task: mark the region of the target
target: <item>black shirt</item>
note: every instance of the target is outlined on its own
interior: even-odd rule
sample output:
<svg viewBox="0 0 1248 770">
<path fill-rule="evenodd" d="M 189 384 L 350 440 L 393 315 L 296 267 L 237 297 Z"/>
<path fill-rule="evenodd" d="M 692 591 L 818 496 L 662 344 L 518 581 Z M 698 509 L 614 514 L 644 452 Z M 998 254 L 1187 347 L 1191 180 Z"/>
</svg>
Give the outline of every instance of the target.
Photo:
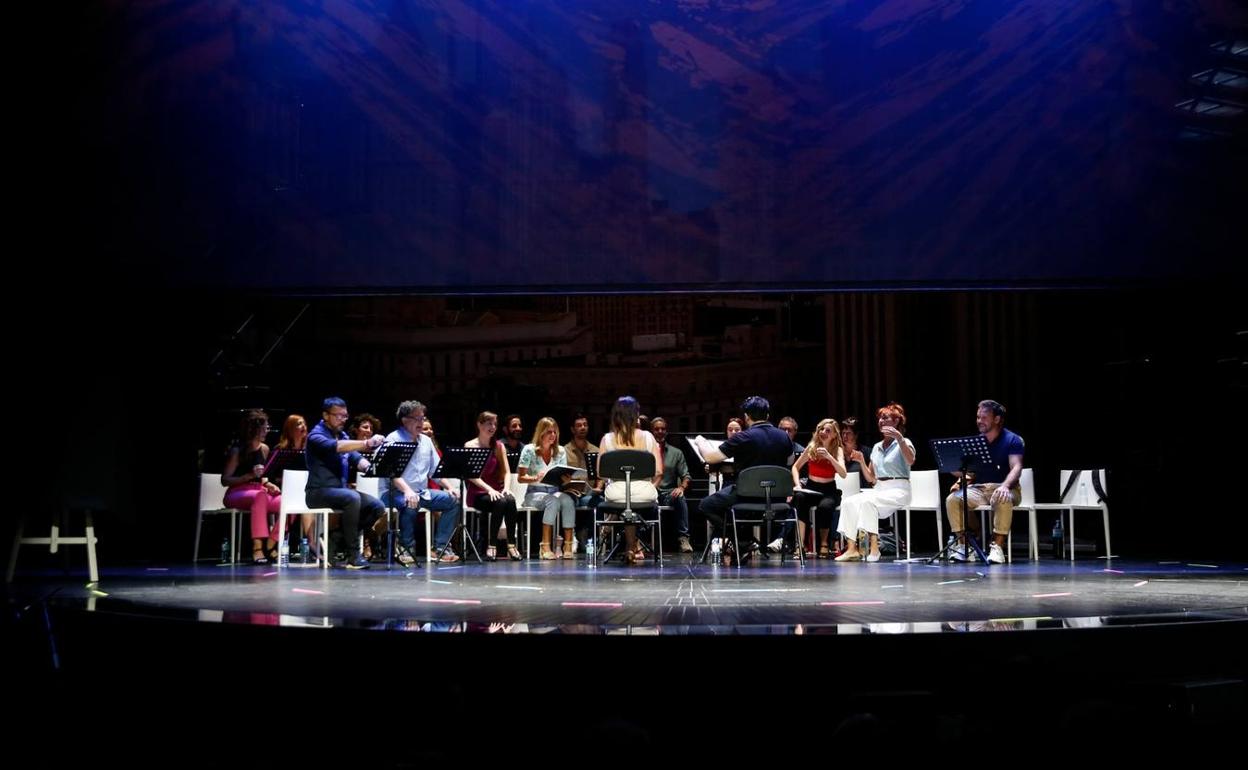
<svg viewBox="0 0 1248 770">
<path fill-rule="evenodd" d="M 736 474 L 750 467 L 768 465 L 785 467 L 793 451 L 794 442 L 790 439 L 787 433 L 766 421 L 754 422 L 749 428 L 734 435 L 719 445 L 720 452 L 733 459 Z"/>
</svg>

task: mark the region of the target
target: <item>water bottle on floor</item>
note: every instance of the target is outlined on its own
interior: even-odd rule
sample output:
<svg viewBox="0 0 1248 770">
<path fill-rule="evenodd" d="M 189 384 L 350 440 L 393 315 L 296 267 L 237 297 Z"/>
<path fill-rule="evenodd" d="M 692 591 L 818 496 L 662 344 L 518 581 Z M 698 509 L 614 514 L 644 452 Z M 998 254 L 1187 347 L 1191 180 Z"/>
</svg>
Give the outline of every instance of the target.
<svg viewBox="0 0 1248 770">
<path fill-rule="evenodd" d="M 223 540 L 221 548 L 220 559 L 220 564 L 229 564 L 231 560 L 231 551 L 229 539 L 227 538 Z"/>
<path fill-rule="evenodd" d="M 283 539 L 280 545 L 279 554 L 279 562 L 280 566 L 285 567 L 289 566 L 290 560 L 290 554 L 289 543 L 287 539 Z"/>
<path fill-rule="evenodd" d="M 595 546 L 593 538 L 589 538 L 586 543 L 586 563 L 588 567 L 592 568 L 596 567 L 595 556 Z"/>
<path fill-rule="evenodd" d="M 305 565 L 309 563 L 310 551 L 309 543 L 307 538 L 303 537 L 300 544 L 300 563 Z"/>
</svg>

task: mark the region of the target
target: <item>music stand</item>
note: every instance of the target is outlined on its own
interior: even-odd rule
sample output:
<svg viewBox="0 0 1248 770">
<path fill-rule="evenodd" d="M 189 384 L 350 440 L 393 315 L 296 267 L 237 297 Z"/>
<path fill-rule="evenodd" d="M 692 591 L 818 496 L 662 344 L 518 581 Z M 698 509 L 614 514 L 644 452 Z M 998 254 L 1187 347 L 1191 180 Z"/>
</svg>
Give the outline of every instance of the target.
<svg viewBox="0 0 1248 770">
<path fill-rule="evenodd" d="M 964 523 L 963 536 L 980 560 L 989 565 L 986 554 L 967 524 L 968 518 L 971 514 L 967 500 L 967 474 L 983 465 L 989 465 L 991 461 L 987 440 L 983 434 L 973 436 L 930 440 L 929 444 L 937 459 L 938 469 L 942 472 L 958 475 L 963 507 Z M 939 559 L 948 560 L 947 554 L 957 541 L 955 536 L 939 552 L 928 560 L 929 565 Z"/>
<path fill-rule="evenodd" d="M 270 454 L 262 473 L 262 477 L 273 479 L 274 475 L 286 469 L 297 470 L 307 470 L 305 450 L 285 449 L 274 449 Z"/>
<path fill-rule="evenodd" d="M 492 452 L 490 447 L 451 447 L 444 447 L 441 461 L 432 475 L 437 478 L 458 478 L 460 483 L 461 518 L 447 542 L 437 554 L 439 561 L 457 534 L 463 533 L 466 542 L 465 553 L 466 558 L 466 546 L 470 544 L 474 554 L 479 562 L 484 562 L 479 553 L 474 539 L 467 537 L 466 522 L 466 480 L 479 478 Z"/>
<path fill-rule="evenodd" d="M 388 479 L 400 477 L 418 448 L 418 444 L 411 442 L 391 442 L 378 447 L 372 456 L 370 468 L 362 475 L 366 477 L 374 477 Z M 395 551 L 395 527 L 387 526 L 387 570 L 392 568 Z M 422 566 L 420 558 L 400 542 L 398 547 L 412 558 L 416 567 Z M 387 506 L 387 516 L 392 507 Z"/>
</svg>

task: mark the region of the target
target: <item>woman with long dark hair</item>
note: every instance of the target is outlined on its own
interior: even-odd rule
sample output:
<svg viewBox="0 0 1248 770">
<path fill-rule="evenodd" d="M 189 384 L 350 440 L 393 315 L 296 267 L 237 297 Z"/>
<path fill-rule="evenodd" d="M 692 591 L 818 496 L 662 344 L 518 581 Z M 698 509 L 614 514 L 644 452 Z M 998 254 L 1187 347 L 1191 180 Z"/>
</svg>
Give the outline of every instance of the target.
<svg viewBox="0 0 1248 770">
<path fill-rule="evenodd" d="M 497 557 L 497 549 L 501 546 L 512 560 L 520 561 L 521 555 L 514 543 L 517 537 L 519 516 L 514 498 L 510 490 L 511 473 L 504 445 L 497 438 L 498 415 L 489 411 L 483 411 L 476 417 L 477 437 L 465 443 L 465 447 L 490 448 L 490 456 L 477 479 L 470 480 L 467 490 L 468 504 L 474 509 L 491 514 L 491 520 L 496 523 L 489 532 L 485 532 L 486 547 L 485 560 L 494 561 Z M 506 524 L 507 538 L 498 538 L 499 525 Z"/>
<path fill-rule="evenodd" d="M 229 449 L 221 478 L 222 484 L 228 488 L 224 500 L 226 507 L 250 511 L 251 527 L 253 542 L 253 561 L 258 564 L 266 564 L 276 560 L 277 521 L 269 522 L 269 514 L 280 514 L 280 488 L 264 476 L 270 450 L 264 441 L 269 429 L 268 414 L 259 410 L 248 410 L 241 421 L 237 440 Z"/>
</svg>

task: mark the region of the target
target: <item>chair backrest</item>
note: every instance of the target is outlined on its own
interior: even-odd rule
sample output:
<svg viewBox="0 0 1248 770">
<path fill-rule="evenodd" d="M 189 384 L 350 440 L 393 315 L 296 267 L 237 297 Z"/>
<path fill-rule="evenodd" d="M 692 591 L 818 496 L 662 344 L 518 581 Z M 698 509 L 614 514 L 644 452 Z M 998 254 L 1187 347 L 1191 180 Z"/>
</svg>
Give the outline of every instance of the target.
<svg viewBox="0 0 1248 770">
<path fill-rule="evenodd" d="M 1019 506 L 1030 507 L 1034 506 L 1035 502 L 1034 482 L 1033 469 L 1029 468 L 1023 468 L 1019 480 L 1021 498 Z"/>
<path fill-rule="evenodd" d="M 939 480 L 939 472 L 935 470 L 910 471 L 911 497 L 910 508 L 926 508 L 940 510 L 941 502 L 941 496 Z"/>
<path fill-rule="evenodd" d="M 305 498 L 305 490 L 309 472 L 289 469 L 284 471 L 280 507 L 282 513 L 301 511 L 306 511 L 308 507 Z"/>
<path fill-rule="evenodd" d="M 736 491 L 739 496 L 751 498 L 765 498 L 769 494 L 772 502 L 781 502 L 793 492 L 794 485 L 791 470 L 785 467 L 764 465 L 747 468 L 739 473 L 736 484 Z"/>
<path fill-rule="evenodd" d="M 656 475 L 656 463 L 653 453 L 635 449 L 620 449 L 601 454 L 599 458 L 599 475 L 604 478 L 612 480 L 624 480 L 626 469 L 631 471 L 631 478 L 636 481 L 647 480 Z"/>
<path fill-rule="evenodd" d="M 861 490 L 861 479 L 860 472 L 850 472 L 843 478 L 839 476 L 835 478 L 835 483 L 837 487 L 842 493 L 842 498 L 846 498 L 852 495 L 858 494 Z"/>
<path fill-rule="evenodd" d="M 1069 486 L 1070 488 L 1059 502 L 1070 505 L 1089 506 L 1103 505 L 1105 503 L 1099 499 L 1093 479 L 1094 474 L 1100 483 L 1100 487 L 1107 495 L 1106 474 L 1105 469 L 1079 471 L 1071 470 L 1061 470 L 1059 484 L 1059 494 Z M 1074 484 L 1068 484 L 1072 473 L 1080 473 L 1079 477 Z"/>
<path fill-rule="evenodd" d="M 199 504 L 199 511 L 213 511 L 225 508 L 224 499 L 226 488 L 221 481 L 221 474 L 215 474 L 201 473 Z"/>
</svg>

